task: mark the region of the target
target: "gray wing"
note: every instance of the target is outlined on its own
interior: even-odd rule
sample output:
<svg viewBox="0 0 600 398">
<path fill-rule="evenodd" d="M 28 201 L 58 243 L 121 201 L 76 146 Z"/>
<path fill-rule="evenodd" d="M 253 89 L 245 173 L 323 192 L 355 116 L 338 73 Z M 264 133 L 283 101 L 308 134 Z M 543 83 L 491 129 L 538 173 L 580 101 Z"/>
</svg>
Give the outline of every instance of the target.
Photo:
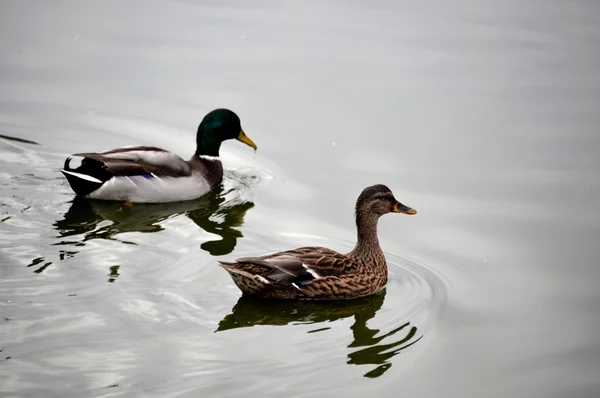
<svg viewBox="0 0 600 398">
<path fill-rule="evenodd" d="M 98 162 L 115 175 L 120 176 L 128 176 L 152 174 L 159 176 L 181 177 L 191 175 L 191 168 L 189 164 L 179 156 L 171 152 L 156 147 L 138 146 L 115 149 L 110 151 L 99 153 L 80 153 L 72 155 L 84 158 L 82 165 L 89 159 L 93 162 Z"/>
</svg>

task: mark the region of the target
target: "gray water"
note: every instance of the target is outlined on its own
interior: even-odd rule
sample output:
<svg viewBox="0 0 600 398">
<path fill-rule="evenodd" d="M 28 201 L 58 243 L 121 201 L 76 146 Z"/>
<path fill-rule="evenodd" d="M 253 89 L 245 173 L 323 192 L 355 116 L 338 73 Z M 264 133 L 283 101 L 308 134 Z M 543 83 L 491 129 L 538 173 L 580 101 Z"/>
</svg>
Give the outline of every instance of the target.
<svg viewBox="0 0 600 398">
<path fill-rule="evenodd" d="M 596 397 L 600 395 L 599 279 L 600 107 L 600 4 L 589 1 L 559 1 L 357 2 L 138 1 L 120 2 L 62 1 L 4 1 L 0 18 L 0 393 L 4 397 L 321 397 L 330 396 L 365 397 Z M 418 210 L 418 216 L 387 215 L 381 220 L 378 233 L 389 264 L 390 281 L 383 294 L 355 302 L 331 304 L 258 302 L 243 298 L 216 261 L 315 244 L 345 252 L 354 244 L 353 205 L 362 188 L 375 183 L 388 184 L 400 201 Z M 156 145 L 188 157 L 193 151 L 195 130 L 203 115 L 219 106 L 235 110 L 258 152 L 230 140 L 221 149 L 226 172 L 224 185 L 200 200 L 175 204 L 133 206 L 77 200 L 58 170 L 68 154 L 136 144 Z"/>
</svg>

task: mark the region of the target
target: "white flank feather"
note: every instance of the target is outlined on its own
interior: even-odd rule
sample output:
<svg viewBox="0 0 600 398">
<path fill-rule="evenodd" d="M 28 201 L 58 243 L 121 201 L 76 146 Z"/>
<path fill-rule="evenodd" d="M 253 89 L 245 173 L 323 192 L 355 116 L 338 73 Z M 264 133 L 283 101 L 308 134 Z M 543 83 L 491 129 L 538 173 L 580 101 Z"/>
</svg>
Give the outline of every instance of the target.
<svg viewBox="0 0 600 398">
<path fill-rule="evenodd" d="M 92 199 L 126 201 L 136 203 L 163 203 L 197 199 L 211 190 L 211 188 L 200 172 L 194 172 L 191 176 L 185 177 L 172 177 L 150 178 L 142 176 L 120 177 L 114 177 L 107 181 L 98 189 L 89 194 L 87 197 Z"/>
<path fill-rule="evenodd" d="M 307 264 L 303 263 L 302 262 L 302 266 L 307 270 L 307 272 L 311 274 L 315 279 L 320 278 L 320 276 L 317 272 L 310 268 L 309 267 Z"/>
<path fill-rule="evenodd" d="M 262 276 L 258 275 L 254 275 L 254 279 L 255 278 L 262 282 L 262 283 L 269 284 L 270 284 L 269 280 L 268 280 Z"/>
<path fill-rule="evenodd" d="M 85 174 L 69 171 L 62 169 L 61 170 L 62 172 L 76 177 L 85 180 L 92 182 L 102 184 L 102 181 L 94 177 Z"/>
</svg>

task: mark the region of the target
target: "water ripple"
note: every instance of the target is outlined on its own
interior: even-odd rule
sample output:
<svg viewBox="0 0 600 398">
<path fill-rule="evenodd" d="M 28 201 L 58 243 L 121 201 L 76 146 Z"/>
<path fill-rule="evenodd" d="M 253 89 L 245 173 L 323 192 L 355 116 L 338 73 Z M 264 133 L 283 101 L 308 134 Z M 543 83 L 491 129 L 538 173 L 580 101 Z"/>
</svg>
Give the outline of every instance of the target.
<svg viewBox="0 0 600 398">
<path fill-rule="evenodd" d="M 249 347 L 256 345 L 264 348 L 265 344 L 275 350 L 289 350 L 288 365 L 278 362 L 269 365 L 261 363 L 264 372 L 285 372 L 288 367 L 297 371 L 305 367 L 313 369 L 310 373 L 335 369 L 341 357 L 346 356 L 346 364 L 365 368 L 363 376 L 369 378 L 380 377 L 390 370 L 393 364 L 400 363 L 399 369 L 407 369 L 422 351 L 417 343 L 424 338 L 432 340 L 437 318 L 445 302 L 447 293 L 447 281 L 432 267 L 425 263 L 386 253 L 389 267 L 389 283 L 380 294 L 361 299 L 337 302 L 276 302 L 241 296 L 228 313 L 219 322 L 215 332 L 235 333 L 235 342 L 254 352 L 255 359 L 268 358 L 267 352 L 258 352 Z M 264 327 L 283 327 L 300 328 L 305 334 L 296 334 L 285 333 L 286 339 L 282 341 L 279 335 Z M 399 353 L 413 351 L 411 355 L 403 360 L 396 357 Z M 339 241 L 332 246 L 350 247 L 349 242 Z M 233 289 L 229 295 L 240 293 Z M 249 328 L 255 332 L 243 332 Z"/>
</svg>

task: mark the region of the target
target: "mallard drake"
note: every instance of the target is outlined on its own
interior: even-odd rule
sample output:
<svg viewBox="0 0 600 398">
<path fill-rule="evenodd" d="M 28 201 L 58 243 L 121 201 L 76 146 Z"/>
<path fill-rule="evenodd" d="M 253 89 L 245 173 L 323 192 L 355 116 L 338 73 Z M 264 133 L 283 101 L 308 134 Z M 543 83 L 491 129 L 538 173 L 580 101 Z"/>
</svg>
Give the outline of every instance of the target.
<svg viewBox="0 0 600 398">
<path fill-rule="evenodd" d="M 380 247 L 377 232 L 377 224 L 380 216 L 392 212 L 413 215 L 416 211 L 398 202 L 389 188 L 384 185 L 374 185 L 364 189 L 356 202 L 357 243 L 353 250 L 345 255 L 324 247 L 306 247 L 255 257 L 240 258 L 233 262 L 219 262 L 219 265 L 229 272 L 234 282 L 243 293 L 277 299 L 351 299 L 370 295 L 381 290 L 387 282 L 387 266 L 384 254 Z"/>
<path fill-rule="evenodd" d="M 257 150 L 257 146 L 242 130 L 239 117 L 232 111 L 227 109 L 216 109 L 207 114 L 201 122 L 197 130 L 195 154 L 187 162 L 175 154 L 166 150 L 149 146 L 132 146 L 115 149 L 100 153 L 79 153 L 69 156 L 65 161 L 64 168 L 59 170 L 64 174 L 73 190 L 77 195 L 93 199 L 120 201 L 135 203 L 158 203 L 191 200 L 201 197 L 222 181 L 223 169 L 219 156 L 219 149 L 223 141 L 234 138 Z M 73 157 L 82 157 L 80 167 L 70 168 L 70 162 Z"/>
</svg>

